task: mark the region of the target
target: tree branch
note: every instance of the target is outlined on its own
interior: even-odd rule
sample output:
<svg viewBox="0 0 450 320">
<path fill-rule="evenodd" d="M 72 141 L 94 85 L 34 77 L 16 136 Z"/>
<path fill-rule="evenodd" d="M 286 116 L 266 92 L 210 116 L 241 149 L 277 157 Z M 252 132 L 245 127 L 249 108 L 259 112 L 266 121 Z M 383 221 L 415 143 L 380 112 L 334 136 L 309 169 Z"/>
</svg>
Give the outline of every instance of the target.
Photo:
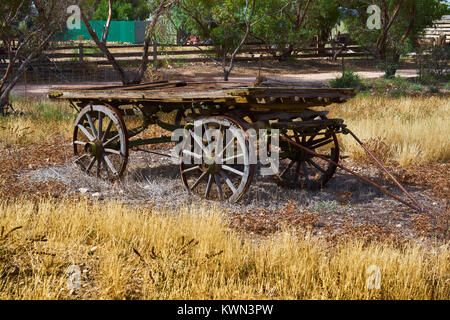
<svg viewBox="0 0 450 320">
<path fill-rule="evenodd" d="M 173 0 L 169 2 L 168 0 L 162 0 L 153 18 L 151 23 L 146 32 L 146 37 L 144 43 L 144 50 L 141 64 L 136 77 L 134 80 L 134 83 L 140 83 L 147 69 L 149 61 L 148 58 L 149 51 L 149 47 L 154 30 L 160 16 L 163 15 L 166 10 L 171 7 L 175 3 L 179 0 Z"/>
<path fill-rule="evenodd" d="M 125 72 L 121 66 L 118 63 L 105 44 L 101 41 L 99 39 L 97 35 L 90 24 L 83 10 L 79 10 L 81 11 L 81 17 L 90 35 L 98 47 L 103 53 L 116 71 L 119 75 L 123 84 L 130 84 L 130 81 L 127 76 Z M 80 4 L 80 1 L 77 3 Z"/>
<path fill-rule="evenodd" d="M 107 40 L 110 28 L 111 21 L 112 17 L 112 0 L 108 0 L 108 15 L 107 22 L 105 26 L 105 31 L 103 36 L 102 41 L 105 45 L 107 44 Z"/>
</svg>

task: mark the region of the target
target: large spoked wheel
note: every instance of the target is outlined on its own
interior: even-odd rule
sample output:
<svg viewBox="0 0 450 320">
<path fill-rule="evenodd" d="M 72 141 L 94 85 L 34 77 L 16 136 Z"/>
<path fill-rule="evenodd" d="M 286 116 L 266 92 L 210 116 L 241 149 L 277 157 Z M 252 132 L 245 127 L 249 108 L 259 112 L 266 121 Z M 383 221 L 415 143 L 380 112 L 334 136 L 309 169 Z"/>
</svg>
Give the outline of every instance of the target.
<svg viewBox="0 0 450 320">
<path fill-rule="evenodd" d="M 244 130 L 239 121 L 225 116 L 214 116 L 195 121 L 194 127 L 189 130 L 180 154 L 181 160 L 180 168 L 182 180 L 185 187 L 189 192 L 208 199 L 221 200 L 236 202 L 241 199 L 251 184 L 255 169 L 255 164 L 250 164 L 249 149 L 249 142 Z"/>
<path fill-rule="evenodd" d="M 281 185 L 291 187 L 300 187 L 315 190 L 324 187 L 335 174 L 337 166 L 313 155 L 293 144 L 284 141 L 280 144 L 282 150 L 281 155 L 279 173 L 276 175 Z M 329 159 L 337 163 L 339 162 L 339 144 L 336 134 L 332 133 L 328 133 L 324 130 L 306 135 L 295 132 L 291 132 L 287 134 L 291 140 L 306 147 L 325 158 Z"/>
<path fill-rule="evenodd" d="M 94 175 L 99 178 L 111 180 L 121 177 L 125 171 L 128 159 L 128 139 L 126 127 L 123 119 L 120 113 L 117 109 L 107 105 L 89 105 L 82 109 L 75 122 L 73 142 L 75 158 L 75 162 L 82 170 L 88 174 Z"/>
</svg>

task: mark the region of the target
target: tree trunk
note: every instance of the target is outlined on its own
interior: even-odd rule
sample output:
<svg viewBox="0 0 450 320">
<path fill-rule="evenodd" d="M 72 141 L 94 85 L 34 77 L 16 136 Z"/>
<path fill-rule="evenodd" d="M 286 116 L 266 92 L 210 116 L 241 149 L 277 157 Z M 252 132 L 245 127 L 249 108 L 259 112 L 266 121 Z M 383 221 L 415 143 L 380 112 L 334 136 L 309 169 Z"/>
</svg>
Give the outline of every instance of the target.
<svg viewBox="0 0 450 320">
<path fill-rule="evenodd" d="M 392 64 L 387 64 L 386 67 L 385 73 L 385 77 L 389 79 L 395 77 L 396 73 L 397 69 L 398 70 L 400 58 L 400 54 L 396 53 L 394 53 Z"/>
<path fill-rule="evenodd" d="M 81 11 L 81 18 L 85 25 L 91 37 L 98 47 L 103 53 L 112 66 L 119 75 L 123 84 L 134 84 L 133 82 L 122 67 L 119 64 L 106 46 L 106 42 L 104 43 L 100 41 L 97 35 L 91 26 L 88 20 L 83 11 Z M 108 30 L 105 30 L 105 34 L 107 38 Z"/>
<path fill-rule="evenodd" d="M 0 99 L 0 116 L 4 115 L 6 111 L 9 104 L 9 94 L 4 93 L 6 94 L 5 95 L 1 94 Z"/>
</svg>

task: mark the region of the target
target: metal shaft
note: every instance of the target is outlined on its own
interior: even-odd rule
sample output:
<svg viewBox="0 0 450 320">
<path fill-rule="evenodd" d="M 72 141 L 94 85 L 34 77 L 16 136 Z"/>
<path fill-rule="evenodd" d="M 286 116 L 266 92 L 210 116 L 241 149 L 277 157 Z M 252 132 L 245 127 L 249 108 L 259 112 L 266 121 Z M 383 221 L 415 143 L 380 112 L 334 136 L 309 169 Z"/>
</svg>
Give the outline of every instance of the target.
<svg viewBox="0 0 450 320">
<path fill-rule="evenodd" d="M 361 146 L 371 157 L 374 161 L 375 160 L 379 167 L 383 169 L 383 170 L 394 182 L 417 206 L 417 207 L 421 209 L 422 212 L 425 211 L 424 209 L 419 203 L 403 186 L 387 169 L 373 154 L 365 145 L 352 131 L 348 130 L 350 134 Z"/>
<path fill-rule="evenodd" d="M 338 163 L 324 157 L 320 155 L 306 147 L 302 145 L 283 135 L 281 138 L 286 141 L 306 151 L 311 154 L 338 167 L 351 174 L 357 177 L 361 180 L 373 186 L 384 193 L 400 202 L 405 205 L 417 211 L 422 212 L 425 210 L 420 206 L 415 206 L 407 202 L 389 191 L 370 180 L 366 178 Z"/>
</svg>

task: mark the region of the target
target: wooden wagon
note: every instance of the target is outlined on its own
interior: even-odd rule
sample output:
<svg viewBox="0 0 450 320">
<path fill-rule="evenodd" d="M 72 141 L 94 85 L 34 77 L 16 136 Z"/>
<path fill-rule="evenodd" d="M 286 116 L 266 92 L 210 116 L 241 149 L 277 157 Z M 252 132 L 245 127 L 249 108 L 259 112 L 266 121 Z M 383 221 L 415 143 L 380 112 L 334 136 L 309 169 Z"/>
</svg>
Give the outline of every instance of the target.
<svg viewBox="0 0 450 320">
<path fill-rule="evenodd" d="M 246 132 L 265 130 L 265 140 L 278 138 L 279 146 L 277 150 L 266 150 L 271 154 L 276 153 L 279 159 L 276 167 L 271 163 L 264 164 L 274 168 L 273 174 L 280 184 L 316 189 L 323 187 L 333 176 L 338 166 L 348 170 L 340 164 L 338 133 L 349 133 L 342 119 L 327 119 L 328 112 L 322 108 L 334 103 L 343 103 L 355 95 L 353 89 L 341 89 L 302 87 L 297 84 L 272 83 L 268 86 L 262 81 L 256 85 L 242 82 L 202 82 L 164 81 L 139 85 L 123 86 L 86 87 L 73 90 L 63 88 L 52 90 L 49 94 L 50 99 L 67 99 L 79 112 L 75 122 L 73 140 L 75 161 L 84 172 L 106 179 L 118 178 L 124 174 L 130 151 L 145 145 L 174 142 L 173 135 L 151 138 L 144 138 L 140 135 L 153 124 L 171 132 L 183 128 L 193 143 L 181 144 L 177 152 L 182 182 L 188 191 L 206 198 L 233 201 L 239 201 L 248 189 L 259 164 L 248 160 L 251 155 L 259 150 Z M 125 118 L 130 117 L 141 119 L 131 127 L 127 128 Z M 223 138 L 232 131 L 231 138 Z M 210 134 L 217 131 L 223 135 Z"/>
</svg>

